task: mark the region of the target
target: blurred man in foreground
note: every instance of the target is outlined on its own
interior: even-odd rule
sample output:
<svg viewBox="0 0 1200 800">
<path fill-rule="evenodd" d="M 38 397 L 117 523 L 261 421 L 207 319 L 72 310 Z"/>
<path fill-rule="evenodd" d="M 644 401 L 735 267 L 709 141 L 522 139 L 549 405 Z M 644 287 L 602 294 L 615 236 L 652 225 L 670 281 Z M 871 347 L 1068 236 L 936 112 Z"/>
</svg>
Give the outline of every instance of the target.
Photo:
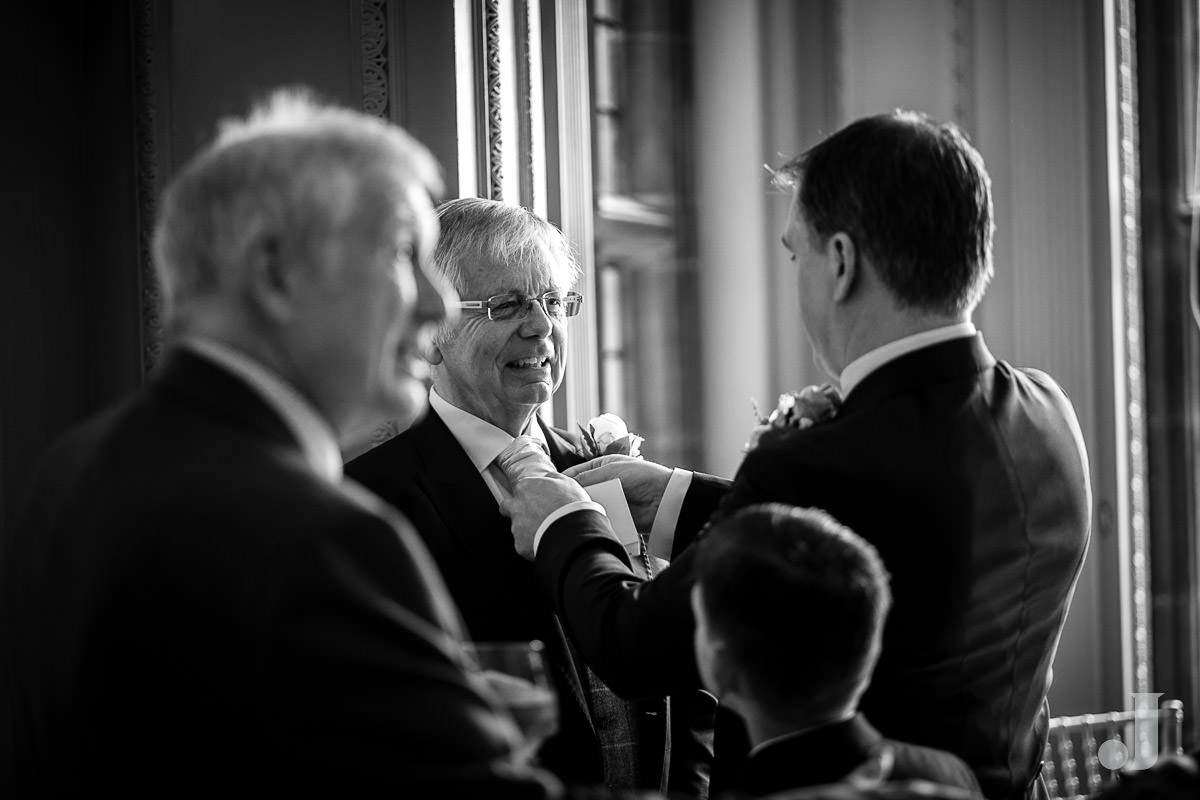
<svg viewBox="0 0 1200 800">
<path fill-rule="evenodd" d="M 0 796 L 19 798 L 115 793 L 128 797 L 308 796 L 543 797 L 559 791 L 554 779 L 523 766 L 515 754 L 521 742 L 512 720 L 496 712 L 463 652 L 458 615 L 426 551 L 407 522 L 373 495 L 343 479 L 337 437 L 383 415 L 411 422 L 425 407 L 425 368 L 419 345 L 445 317 L 453 294 L 426 270 L 437 231 L 429 192 L 439 190 L 436 165 L 420 144 L 380 120 L 281 94 L 243 121 L 234 121 L 175 177 L 162 203 L 154 251 L 168 305 L 170 347 L 144 390 L 67 434 L 45 459 L 20 528 L 7 547 L 0 582 Z"/>
</svg>

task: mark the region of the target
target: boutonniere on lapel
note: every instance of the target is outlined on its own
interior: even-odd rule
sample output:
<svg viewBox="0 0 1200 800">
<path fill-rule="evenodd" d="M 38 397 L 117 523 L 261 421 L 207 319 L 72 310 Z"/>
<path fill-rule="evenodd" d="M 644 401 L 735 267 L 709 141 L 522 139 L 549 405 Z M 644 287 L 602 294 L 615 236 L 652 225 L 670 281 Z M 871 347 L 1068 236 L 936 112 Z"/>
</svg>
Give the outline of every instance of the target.
<svg viewBox="0 0 1200 800">
<path fill-rule="evenodd" d="M 630 558 L 634 572 L 648 581 L 668 563 L 649 554 L 646 537 L 638 532 L 630 515 L 619 479 L 612 479 L 606 482 L 589 487 L 588 492 L 606 508 L 616 538 L 624 547 Z M 620 455 L 641 458 L 640 447 L 645 438 L 629 431 L 625 422 L 617 414 L 605 413 L 591 419 L 586 427 L 579 425 L 581 442 L 578 452 L 583 459 L 590 460 L 609 455 Z M 594 492 L 614 483 L 616 496 L 607 500 Z"/>
<path fill-rule="evenodd" d="M 617 414 L 605 413 L 590 420 L 586 428 L 580 424 L 581 442 L 579 453 L 583 458 L 589 460 L 607 455 L 625 455 L 633 457 L 641 457 L 640 448 L 644 438 L 629 431 L 625 422 Z"/>
<path fill-rule="evenodd" d="M 756 424 L 745 447 L 745 452 L 752 450 L 758 443 L 763 434 L 774 429 L 804 429 L 836 417 L 842 403 L 841 395 L 835 387 L 829 384 L 818 386 L 813 385 L 806 387 L 799 392 L 787 392 L 780 395 L 776 408 L 772 410 L 768 416 L 763 416 L 754 400 L 751 400 L 754 410 Z"/>
</svg>

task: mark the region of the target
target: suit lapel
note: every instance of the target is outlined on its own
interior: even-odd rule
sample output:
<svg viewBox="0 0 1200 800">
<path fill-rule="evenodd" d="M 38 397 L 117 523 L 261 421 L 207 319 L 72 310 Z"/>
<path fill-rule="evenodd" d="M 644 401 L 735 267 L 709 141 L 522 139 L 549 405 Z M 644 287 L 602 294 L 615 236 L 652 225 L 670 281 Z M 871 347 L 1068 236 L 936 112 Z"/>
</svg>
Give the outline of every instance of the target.
<svg viewBox="0 0 1200 800">
<path fill-rule="evenodd" d="M 458 542 L 460 551 L 480 570 L 488 570 L 501 549 L 505 555 L 512 553 L 511 538 L 490 535 L 499 530 L 506 530 L 509 524 L 499 511 L 494 498 L 463 449 L 437 414 L 431 410 L 411 431 L 414 449 L 420 462 L 419 480 L 444 523 L 448 535 Z M 592 722 L 577 655 L 563 632 L 560 621 L 554 616 L 554 627 L 558 640 L 545 643 L 554 653 L 551 663 L 559 665 L 574 698 L 588 723 Z M 550 427 L 539 419 L 553 463 L 560 469 L 582 462 L 566 432 Z"/>
<path fill-rule="evenodd" d="M 561 471 L 584 462 L 586 460 L 578 452 L 578 443 L 575 437 L 565 430 L 549 426 L 540 416 L 536 419 L 545 436 L 551 459 L 557 469 Z"/>
<path fill-rule="evenodd" d="M 494 531 L 503 519 L 498 510 L 495 499 L 463 449 L 437 414 L 431 410 L 412 430 L 413 444 L 420 466 L 417 482 L 422 486 L 443 522 L 447 535 L 458 542 L 460 554 L 485 571 L 492 555 L 498 548 L 512 550 L 512 541 L 496 541 L 488 534 Z"/>
</svg>

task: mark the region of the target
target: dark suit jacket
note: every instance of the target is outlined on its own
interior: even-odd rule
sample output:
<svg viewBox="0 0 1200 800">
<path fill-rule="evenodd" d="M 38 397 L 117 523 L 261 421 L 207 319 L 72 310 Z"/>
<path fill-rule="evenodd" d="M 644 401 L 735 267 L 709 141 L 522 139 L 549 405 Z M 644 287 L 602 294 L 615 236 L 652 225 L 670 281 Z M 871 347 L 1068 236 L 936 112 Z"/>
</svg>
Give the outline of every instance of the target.
<svg viewBox="0 0 1200 800">
<path fill-rule="evenodd" d="M 554 778 L 519 767 L 513 754 L 518 735 L 508 718 L 495 712 L 463 667 L 459 617 L 420 539 L 396 512 L 355 484 L 334 485 L 311 472 L 291 434 L 273 410 L 243 382 L 197 354 L 172 352 L 156 377 L 131 400 L 75 430 L 53 449 L 40 473 L 23 523 L 6 549 L 0 584 L 0 732 L 0 796 L 19 798 L 118 794 L 130 797 L 308 796 L 541 797 L 557 792 Z"/>
<path fill-rule="evenodd" d="M 606 713 L 586 698 L 592 689 L 584 664 L 574 652 L 566 652 L 552 610 L 537 586 L 532 564 L 515 553 L 509 520 L 503 516 L 479 473 L 441 418 L 433 410 L 409 429 L 348 463 L 346 472 L 411 518 L 433 555 L 464 618 L 471 637 L 477 641 L 539 639 L 547 644 L 560 700 L 560 732 L 546 741 L 539 754 L 541 763 L 569 783 L 599 783 L 605 780 L 600 745 L 592 717 Z M 706 780 L 711 758 L 711 704 L 703 710 L 709 715 L 699 742 L 686 725 L 689 707 L 674 700 L 671 770 L 672 787 L 692 787 L 700 775 Z M 639 739 L 636 782 L 645 788 L 659 786 L 664 748 L 663 710 L 661 701 L 639 703 L 635 711 Z M 581 462 L 576 440 L 568 432 L 541 424 L 552 460 L 560 470 Z M 608 704 L 621 702 L 609 695 Z"/>
<path fill-rule="evenodd" d="M 859 714 L 849 720 L 821 727 L 764 746 L 749 757 L 746 772 L 746 790 L 756 797 L 792 789 L 840 782 L 874 756 L 885 745 L 891 752 L 894 761 L 885 780 L 922 780 L 975 792 L 981 790 L 970 768 L 958 757 L 945 751 L 922 747 L 884 738 Z"/>
<path fill-rule="evenodd" d="M 744 461 L 732 483 L 697 474 L 683 506 L 675 550 L 683 549 L 719 505 L 718 518 L 748 504 L 770 501 L 823 508 L 876 546 L 891 574 L 894 603 L 885 631 L 883 653 L 860 709 L 887 736 L 954 752 L 970 764 L 989 798 L 1021 793 L 1037 768 L 1045 722 L 1043 704 L 1050 666 L 1087 545 L 1090 525 L 1090 488 L 1082 439 L 1070 403 L 1050 377 L 995 361 L 978 336 L 930 346 L 889 362 L 862 380 L 832 421 L 763 438 Z M 692 559 L 685 550 L 663 574 L 637 591 L 604 532 L 604 520 L 592 512 L 577 512 L 558 521 L 544 536 L 537 555 L 537 571 L 585 656 L 615 691 L 669 691 L 681 679 L 694 680 L 689 601 Z M 717 734 L 718 768 L 729 762 L 720 721 Z"/>
</svg>

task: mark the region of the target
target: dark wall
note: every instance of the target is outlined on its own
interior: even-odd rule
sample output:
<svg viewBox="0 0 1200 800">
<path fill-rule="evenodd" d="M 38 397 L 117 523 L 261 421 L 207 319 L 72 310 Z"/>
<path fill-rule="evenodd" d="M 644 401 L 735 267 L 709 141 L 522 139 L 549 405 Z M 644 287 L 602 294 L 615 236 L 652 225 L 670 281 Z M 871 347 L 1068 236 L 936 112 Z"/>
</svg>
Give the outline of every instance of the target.
<svg viewBox="0 0 1200 800">
<path fill-rule="evenodd" d="M 142 251 L 156 196 L 175 169 L 214 135 L 219 118 L 241 113 L 275 87 L 305 85 L 328 101 L 379 112 L 406 125 L 424 141 L 443 164 L 450 197 L 457 193 L 453 2 L 443 0 L 62 0 L 7 9 L 0 30 L 0 102 L 4 102 L 4 169 L 0 185 L 0 443 L 0 544 L 16 513 L 40 454 L 66 428 L 139 387 L 153 354 L 157 294 Z"/>
<path fill-rule="evenodd" d="M 68 0 L 6 15 L 0 56 L 5 83 L 4 164 L 0 218 L 4 256 L 0 269 L 0 525 L 9 526 L 41 450 L 64 428 L 137 386 L 140 380 L 137 247 L 133 185 L 133 92 L 128 11 L 123 3 Z"/>
</svg>

